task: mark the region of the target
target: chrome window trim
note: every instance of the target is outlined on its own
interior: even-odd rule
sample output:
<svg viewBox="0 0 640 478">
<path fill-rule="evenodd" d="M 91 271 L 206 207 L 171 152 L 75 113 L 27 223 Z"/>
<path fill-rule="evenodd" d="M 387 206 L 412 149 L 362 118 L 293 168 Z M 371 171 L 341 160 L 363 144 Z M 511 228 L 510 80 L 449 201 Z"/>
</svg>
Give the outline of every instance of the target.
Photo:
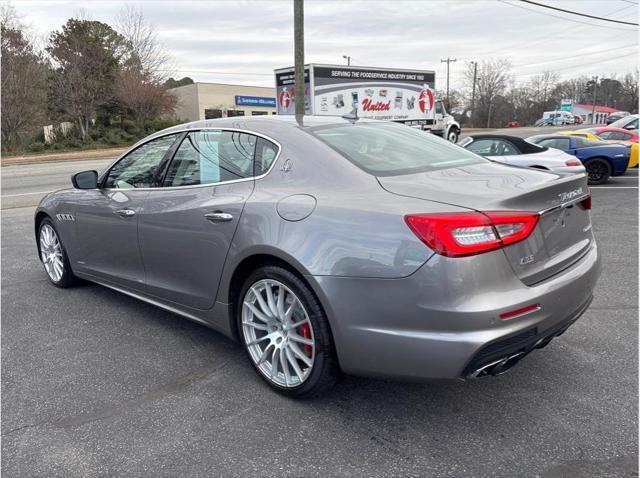
<svg viewBox="0 0 640 478">
<path fill-rule="evenodd" d="M 590 192 L 583 195 L 572 199 L 568 201 L 546 209 L 540 211 L 537 213 L 541 216 L 549 212 L 559 209 L 568 207 L 576 204 L 584 200 L 590 196 Z"/>
<path fill-rule="evenodd" d="M 162 186 L 150 188 L 131 188 L 127 189 L 121 188 L 96 188 L 103 191 L 153 191 L 185 189 L 208 187 L 242 182 L 259 180 L 267 176 L 274 168 L 281 154 L 282 148 L 281 143 L 267 135 L 240 128 L 191 128 L 177 131 L 172 131 L 162 135 L 154 136 L 144 143 L 139 144 L 137 143 L 125 152 L 113 162 L 105 170 L 105 174 L 108 174 L 112 167 L 131 152 L 140 147 L 152 141 L 169 135 L 195 132 L 202 131 L 229 131 L 249 134 L 255 136 L 260 137 L 276 145 L 278 149 L 277 153 L 269 169 L 264 173 L 258 176 L 254 176 L 233 180 L 222 181 L 220 182 L 181 186 Z M 254 153 L 254 162 L 255 160 L 255 151 Z"/>
</svg>

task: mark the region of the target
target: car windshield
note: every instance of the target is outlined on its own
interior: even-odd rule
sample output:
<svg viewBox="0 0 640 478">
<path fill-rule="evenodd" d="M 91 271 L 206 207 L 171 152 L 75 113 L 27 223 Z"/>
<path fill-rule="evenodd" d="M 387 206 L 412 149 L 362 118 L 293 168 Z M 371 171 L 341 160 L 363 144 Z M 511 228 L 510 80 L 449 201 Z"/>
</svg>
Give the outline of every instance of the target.
<svg viewBox="0 0 640 478">
<path fill-rule="evenodd" d="M 638 115 L 628 115 L 614 122 L 609 125 L 611 127 L 616 127 L 630 129 L 637 129 L 638 125 Z"/>
<path fill-rule="evenodd" d="M 486 160 L 460 147 L 433 135 L 410 127 L 393 123 L 361 123 L 357 124 L 323 126 L 308 129 L 307 131 L 368 173 L 378 176 L 391 176 L 422 172 L 480 163 Z"/>
</svg>

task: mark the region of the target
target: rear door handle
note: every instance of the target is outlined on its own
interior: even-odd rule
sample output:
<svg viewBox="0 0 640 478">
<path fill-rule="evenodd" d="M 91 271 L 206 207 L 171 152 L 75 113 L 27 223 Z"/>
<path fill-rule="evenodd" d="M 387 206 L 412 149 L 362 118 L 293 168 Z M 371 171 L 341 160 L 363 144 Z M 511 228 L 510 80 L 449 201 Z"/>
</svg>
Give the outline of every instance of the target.
<svg viewBox="0 0 640 478">
<path fill-rule="evenodd" d="M 208 220 L 212 222 L 228 222 L 232 220 L 234 216 L 228 213 L 220 212 L 214 212 L 212 213 L 208 213 L 203 216 Z"/>
<path fill-rule="evenodd" d="M 136 213 L 134 210 L 130 209 L 122 209 L 114 211 L 114 213 L 122 217 L 131 217 L 135 215 Z"/>
</svg>

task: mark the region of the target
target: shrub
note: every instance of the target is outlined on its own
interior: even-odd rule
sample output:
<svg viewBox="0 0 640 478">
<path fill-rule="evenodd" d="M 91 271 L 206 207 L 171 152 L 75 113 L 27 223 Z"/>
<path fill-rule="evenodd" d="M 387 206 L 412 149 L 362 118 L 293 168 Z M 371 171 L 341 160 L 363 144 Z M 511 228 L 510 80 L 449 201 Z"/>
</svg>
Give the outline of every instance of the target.
<svg viewBox="0 0 640 478">
<path fill-rule="evenodd" d="M 28 145 L 28 147 L 29 151 L 34 152 L 40 152 L 44 151 L 46 145 L 42 142 L 33 142 Z"/>
</svg>

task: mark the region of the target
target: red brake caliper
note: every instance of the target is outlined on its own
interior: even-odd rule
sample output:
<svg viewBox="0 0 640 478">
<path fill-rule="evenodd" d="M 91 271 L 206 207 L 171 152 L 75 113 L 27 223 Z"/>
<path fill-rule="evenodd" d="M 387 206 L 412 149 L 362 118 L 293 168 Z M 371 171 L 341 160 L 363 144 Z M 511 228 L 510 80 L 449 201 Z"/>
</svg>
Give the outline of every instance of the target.
<svg viewBox="0 0 640 478">
<path fill-rule="evenodd" d="M 300 326 L 300 330 L 301 334 L 304 338 L 311 339 L 311 331 L 310 327 L 308 323 L 305 323 Z M 312 355 L 312 346 L 305 343 L 304 348 L 305 352 L 310 356 Z"/>
</svg>

